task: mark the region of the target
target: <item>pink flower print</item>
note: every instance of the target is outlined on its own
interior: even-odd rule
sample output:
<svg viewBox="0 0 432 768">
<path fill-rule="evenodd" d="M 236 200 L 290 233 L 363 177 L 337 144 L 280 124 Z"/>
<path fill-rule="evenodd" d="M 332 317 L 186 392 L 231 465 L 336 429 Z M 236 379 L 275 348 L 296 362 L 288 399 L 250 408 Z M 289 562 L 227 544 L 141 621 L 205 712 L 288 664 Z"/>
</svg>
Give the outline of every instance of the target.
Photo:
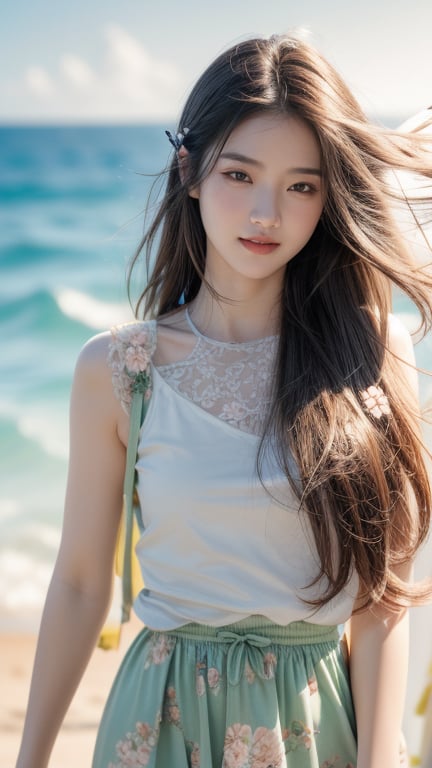
<svg viewBox="0 0 432 768">
<path fill-rule="evenodd" d="M 167 688 L 165 696 L 163 712 L 164 718 L 165 721 L 174 725 L 180 726 L 181 716 L 180 711 L 176 697 L 176 692 L 175 687 L 171 686 Z"/>
<path fill-rule="evenodd" d="M 244 674 L 249 684 L 253 684 L 256 676 L 250 665 L 248 660 L 246 660 L 244 670 Z"/>
<path fill-rule="evenodd" d="M 145 348 L 137 346 L 129 346 L 125 352 L 125 363 L 127 370 L 131 373 L 138 373 L 146 370 L 150 360 L 148 352 Z"/>
<path fill-rule="evenodd" d="M 277 663 L 277 659 L 274 653 L 269 652 L 265 654 L 263 661 L 264 667 L 264 677 L 267 679 L 273 679 L 275 675 L 275 671 Z"/>
<path fill-rule="evenodd" d="M 153 729 L 152 729 L 148 723 L 138 722 L 136 724 L 136 731 L 139 736 L 144 740 L 147 740 L 151 734 Z"/>
<path fill-rule="evenodd" d="M 340 756 L 337 755 L 333 756 L 333 757 L 321 764 L 320 768 L 336 768 L 339 761 L 339 757 Z M 349 765 L 347 765 L 346 768 L 349 768 Z"/>
<path fill-rule="evenodd" d="M 175 642 L 172 638 L 168 637 L 161 633 L 158 633 L 153 635 L 151 640 L 144 668 L 146 669 L 153 664 L 160 665 L 170 656 L 175 645 Z"/>
<path fill-rule="evenodd" d="M 300 721 L 295 720 L 291 724 L 291 729 L 287 729 L 284 732 L 284 741 L 286 741 L 286 752 L 295 751 L 297 748 L 302 747 L 306 749 L 310 749 L 312 744 L 312 733 L 310 728 Z"/>
<path fill-rule="evenodd" d="M 139 766 L 143 766 L 148 765 L 150 758 L 152 749 L 148 744 L 144 743 L 137 748 L 136 756 L 138 761 L 137 764 Z"/>
<path fill-rule="evenodd" d="M 315 675 L 312 675 L 307 681 L 310 694 L 311 695 L 313 695 L 318 692 L 318 686 L 317 681 Z"/>
<path fill-rule="evenodd" d="M 255 730 L 253 737 L 253 742 L 250 756 L 252 768 L 281 768 L 286 765 L 285 758 L 285 749 L 279 734 L 274 730 L 263 727 L 260 727 Z"/>
<path fill-rule="evenodd" d="M 148 765 L 152 751 L 158 740 L 160 719 L 158 713 L 157 723 L 154 729 L 147 723 L 140 722 L 136 723 L 136 730 L 131 733 L 127 733 L 125 738 L 116 745 L 116 752 L 121 761 L 114 763 L 110 763 L 109 768 L 137 768 Z"/>
<path fill-rule="evenodd" d="M 178 725 L 180 721 L 180 712 L 179 708 L 177 704 L 176 704 L 166 706 L 166 713 L 167 721 L 174 725 Z"/>
<path fill-rule="evenodd" d="M 204 695 L 206 690 L 205 681 L 202 675 L 198 674 L 196 677 L 196 692 L 198 696 L 202 696 Z"/>
<path fill-rule="evenodd" d="M 200 768 L 201 763 L 200 758 L 200 748 L 198 744 L 194 742 L 192 749 L 190 757 L 191 764 L 191 768 Z"/>
<path fill-rule="evenodd" d="M 219 688 L 220 679 L 220 675 L 218 670 L 214 667 L 210 667 L 207 672 L 207 679 L 209 687 L 214 690 Z"/>
<path fill-rule="evenodd" d="M 223 761 L 222 768 L 246 768 L 248 760 L 252 734 L 250 726 L 237 723 L 229 726 L 225 734 Z"/>
</svg>

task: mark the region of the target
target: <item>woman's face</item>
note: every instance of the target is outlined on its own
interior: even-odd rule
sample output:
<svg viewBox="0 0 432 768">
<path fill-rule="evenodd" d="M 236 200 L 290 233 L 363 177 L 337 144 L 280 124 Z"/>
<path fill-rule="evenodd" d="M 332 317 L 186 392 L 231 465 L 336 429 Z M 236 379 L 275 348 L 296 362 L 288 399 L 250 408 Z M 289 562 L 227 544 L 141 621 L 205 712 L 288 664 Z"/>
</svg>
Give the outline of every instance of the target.
<svg viewBox="0 0 432 768">
<path fill-rule="evenodd" d="M 276 116 L 263 114 L 246 119 L 230 135 L 209 175 L 189 194 L 199 200 L 202 221 L 207 237 L 206 276 L 216 289 L 221 280 L 226 284 L 226 280 L 282 280 L 286 264 L 299 252 L 311 237 L 323 210 L 325 192 L 321 169 L 321 156 L 319 143 L 312 129 L 302 119 L 291 116 Z"/>
</svg>

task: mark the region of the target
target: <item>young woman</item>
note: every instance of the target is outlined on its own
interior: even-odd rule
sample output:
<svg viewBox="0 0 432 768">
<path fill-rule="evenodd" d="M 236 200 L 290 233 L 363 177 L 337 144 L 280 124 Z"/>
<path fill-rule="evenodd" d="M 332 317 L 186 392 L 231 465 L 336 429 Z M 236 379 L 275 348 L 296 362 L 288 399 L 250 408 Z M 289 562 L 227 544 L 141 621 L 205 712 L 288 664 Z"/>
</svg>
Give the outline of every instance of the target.
<svg viewBox="0 0 432 768">
<path fill-rule="evenodd" d="M 400 134 L 370 124 L 342 80 L 315 50 L 295 38 L 275 37 L 242 42 L 213 61 L 191 92 L 181 117 L 164 197 L 141 246 L 153 260 L 153 271 L 137 305 L 148 319 L 96 337 L 87 344 L 78 361 L 71 404 L 71 451 L 63 536 L 42 622 L 19 768 L 43 768 L 68 705 L 95 644 L 109 602 L 113 553 L 120 512 L 131 395 L 135 377 L 150 374 L 149 406 L 140 435 L 136 468 L 143 529 L 137 549 L 145 584 L 134 608 L 145 626 L 126 656 L 107 703 L 95 750 L 94 768 L 137 766 L 223 768 L 395 768 L 399 763 L 399 740 L 407 670 L 407 606 L 430 598 L 430 588 L 410 583 L 412 560 L 429 527 L 431 496 L 419 435 L 416 374 L 410 336 L 391 314 L 390 284 L 398 285 L 417 304 L 427 330 L 431 323 L 431 275 L 416 267 L 399 234 L 392 211 L 399 195 L 393 171 L 407 169 L 432 178 L 432 164 L 421 134 Z M 340 645 L 337 627 L 350 619 L 350 676 Z"/>
</svg>

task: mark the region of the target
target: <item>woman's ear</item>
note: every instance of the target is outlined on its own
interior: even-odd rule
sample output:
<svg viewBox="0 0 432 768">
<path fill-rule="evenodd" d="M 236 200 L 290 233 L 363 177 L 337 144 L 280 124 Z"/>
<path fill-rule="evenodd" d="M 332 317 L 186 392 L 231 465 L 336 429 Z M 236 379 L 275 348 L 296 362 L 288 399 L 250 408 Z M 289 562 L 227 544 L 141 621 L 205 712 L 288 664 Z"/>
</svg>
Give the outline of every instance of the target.
<svg viewBox="0 0 432 768">
<path fill-rule="evenodd" d="M 185 146 L 181 146 L 177 153 L 179 173 L 181 182 L 184 186 L 188 187 L 189 165 L 189 153 Z M 188 188 L 188 194 L 192 197 L 198 199 L 199 197 L 199 186 L 197 186 L 192 188 Z"/>
</svg>

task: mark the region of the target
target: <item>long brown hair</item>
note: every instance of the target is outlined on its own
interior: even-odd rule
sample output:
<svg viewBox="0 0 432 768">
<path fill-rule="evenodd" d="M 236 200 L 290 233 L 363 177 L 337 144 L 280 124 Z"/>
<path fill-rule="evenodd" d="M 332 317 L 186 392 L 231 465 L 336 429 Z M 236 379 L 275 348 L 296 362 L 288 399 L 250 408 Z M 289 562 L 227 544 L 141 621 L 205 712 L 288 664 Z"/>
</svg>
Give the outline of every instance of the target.
<svg viewBox="0 0 432 768">
<path fill-rule="evenodd" d="M 299 116 L 313 128 L 320 144 L 327 195 L 324 212 L 308 244 L 287 264 L 282 297 L 280 335 L 271 409 L 257 459 L 259 471 L 266 446 L 276 446 L 277 458 L 309 519 L 321 564 L 316 583 L 325 576 L 327 587 L 314 604 L 318 607 L 336 596 L 347 583 L 354 567 L 360 577 L 365 605 L 381 600 L 390 608 L 432 597 L 430 587 L 409 586 L 397 578 L 393 567 L 410 559 L 426 537 L 430 521 L 431 495 L 415 404 L 407 388 L 403 388 L 397 362 L 388 348 L 387 318 L 391 307 L 391 284 L 398 286 L 418 307 L 425 333 L 432 324 L 432 273 L 416 265 L 394 221 L 394 205 L 409 202 L 397 182 L 396 171 L 405 169 L 432 179 L 432 156 L 425 137 L 419 133 L 406 134 L 370 124 L 340 76 L 314 48 L 297 39 L 283 36 L 243 41 L 218 57 L 201 76 L 188 98 L 179 122 L 179 131 L 187 127 L 188 184 L 182 183 L 176 156 L 168 169 L 165 193 L 153 221 L 139 247 L 133 266 L 144 248 L 149 263 L 155 258 L 147 286 L 138 300 L 137 311 L 157 317 L 193 300 L 204 278 L 206 239 L 197 201 L 187 194 L 207 176 L 232 130 L 250 115 L 269 113 Z M 387 396 L 391 412 L 378 418 L 364 407 L 362 394 L 370 385 L 379 385 Z M 328 544 L 336 536 L 336 551 Z"/>
</svg>

